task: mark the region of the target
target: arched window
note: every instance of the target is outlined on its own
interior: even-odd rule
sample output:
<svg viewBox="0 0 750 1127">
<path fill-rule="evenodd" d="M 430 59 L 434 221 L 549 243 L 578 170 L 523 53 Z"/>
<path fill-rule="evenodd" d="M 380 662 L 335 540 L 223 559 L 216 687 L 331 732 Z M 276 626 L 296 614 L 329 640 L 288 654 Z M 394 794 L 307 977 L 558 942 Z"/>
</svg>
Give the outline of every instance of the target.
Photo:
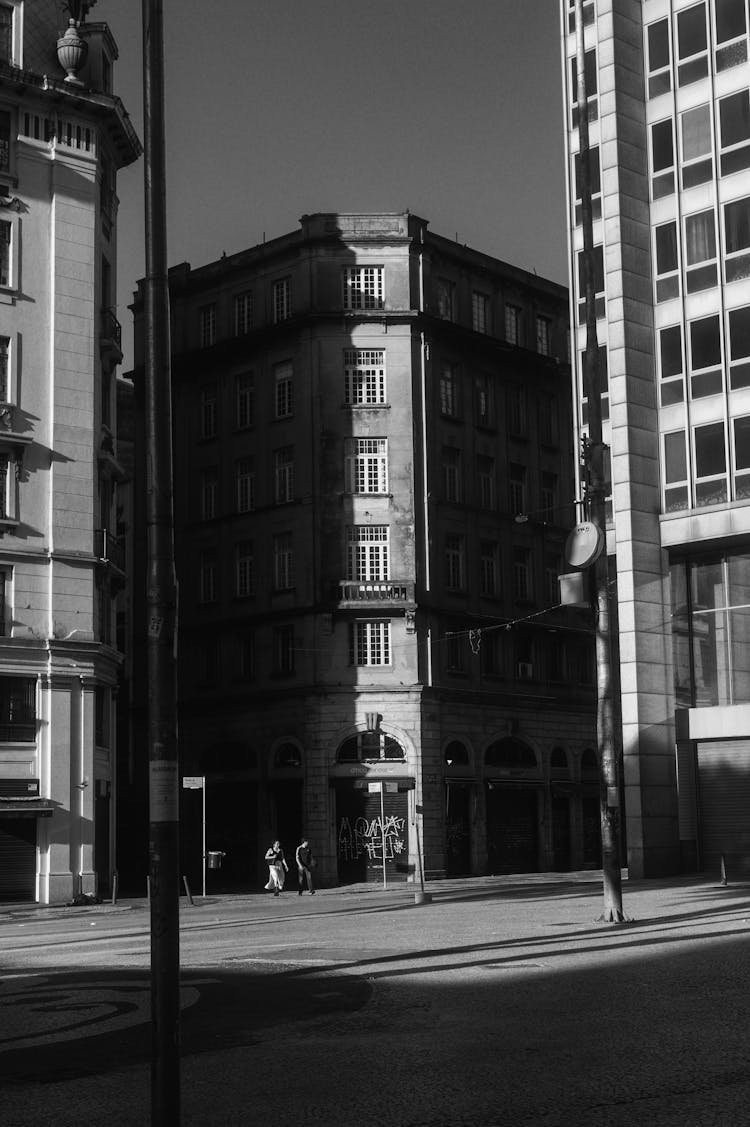
<svg viewBox="0 0 750 1127">
<path fill-rule="evenodd" d="M 581 773 L 582 777 L 591 778 L 598 778 L 598 763 L 595 751 L 591 748 L 587 748 L 582 752 L 581 763 Z"/>
<path fill-rule="evenodd" d="M 242 743 L 236 742 L 225 742 L 206 749 L 201 753 L 199 760 L 199 767 L 202 774 L 207 775 L 213 772 L 226 772 L 252 770 L 257 769 L 258 764 L 256 750 Z"/>
<path fill-rule="evenodd" d="M 290 742 L 286 742 L 279 746 L 276 751 L 274 757 L 274 766 L 277 768 L 299 768 L 302 764 L 302 758 L 301 753 L 298 747 Z"/>
<path fill-rule="evenodd" d="M 550 760 L 550 771 L 553 778 L 568 778 L 570 773 L 567 755 L 564 748 L 558 746 L 552 749 Z"/>
<path fill-rule="evenodd" d="M 404 750 L 396 740 L 382 732 L 370 731 L 365 731 L 349 738 L 342 743 L 337 754 L 337 762 L 377 762 L 383 760 L 393 760 L 404 761 L 406 757 Z"/>
<path fill-rule="evenodd" d="M 459 741 L 451 741 L 446 747 L 444 753 L 444 762 L 446 766 L 467 766 L 469 763 L 469 756 L 468 751 L 464 744 Z"/>
<path fill-rule="evenodd" d="M 508 769 L 516 769 L 537 770 L 536 756 L 531 748 L 522 741 L 513 737 L 507 737 L 490 744 L 485 754 L 485 765 L 489 767 L 500 767 Z"/>
</svg>

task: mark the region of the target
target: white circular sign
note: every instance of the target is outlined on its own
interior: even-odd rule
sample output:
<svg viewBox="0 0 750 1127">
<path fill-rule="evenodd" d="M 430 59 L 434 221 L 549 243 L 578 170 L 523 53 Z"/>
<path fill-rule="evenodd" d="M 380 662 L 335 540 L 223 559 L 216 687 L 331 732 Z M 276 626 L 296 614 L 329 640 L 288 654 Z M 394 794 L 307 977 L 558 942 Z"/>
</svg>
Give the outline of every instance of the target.
<svg viewBox="0 0 750 1127">
<path fill-rule="evenodd" d="M 604 533 L 598 525 L 590 521 L 585 521 L 579 523 L 568 535 L 565 546 L 565 560 L 572 567 L 581 569 L 590 566 L 599 556 L 604 546 L 605 538 Z"/>
</svg>

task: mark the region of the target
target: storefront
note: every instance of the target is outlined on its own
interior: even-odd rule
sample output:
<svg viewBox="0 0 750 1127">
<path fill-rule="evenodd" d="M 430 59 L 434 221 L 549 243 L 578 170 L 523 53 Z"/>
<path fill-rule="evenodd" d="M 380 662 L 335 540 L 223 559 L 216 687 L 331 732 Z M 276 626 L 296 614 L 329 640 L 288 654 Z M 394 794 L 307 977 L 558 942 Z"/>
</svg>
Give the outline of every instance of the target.
<svg viewBox="0 0 750 1127">
<path fill-rule="evenodd" d="M 50 802 L 39 797 L 39 780 L 0 779 L 0 902 L 34 902 L 37 898 L 37 841 L 38 819 L 52 816 L 53 808 Z"/>
</svg>

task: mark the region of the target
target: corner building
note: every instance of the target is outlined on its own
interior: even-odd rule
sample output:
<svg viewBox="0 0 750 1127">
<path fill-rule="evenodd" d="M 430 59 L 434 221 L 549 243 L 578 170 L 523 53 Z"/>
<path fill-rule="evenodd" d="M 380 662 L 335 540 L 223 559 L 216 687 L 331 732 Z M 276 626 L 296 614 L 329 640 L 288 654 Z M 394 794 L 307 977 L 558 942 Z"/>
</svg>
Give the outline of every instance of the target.
<svg viewBox="0 0 750 1127">
<path fill-rule="evenodd" d="M 750 65 L 748 58 L 748 10 L 745 0 L 588 0 L 584 5 L 584 34 L 594 205 L 598 336 L 605 377 L 605 441 L 610 445 L 612 490 L 608 548 L 616 574 L 625 806 L 630 874 L 648 876 L 698 868 L 719 874 L 722 855 L 730 871 L 748 871 L 750 851 L 746 812 L 750 798 L 750 348 Z M 574 358 L 578 428 L 586 431 L 586 405 L 580 376 L 585 342 L 579 271 L 582 246 L 574 4 L 564 0 L 561 9 L 569 192 L 571 307 L 577 334 Z"/>
<path fill-rule="evenodd" d="M 111 85 L 117 48 L 105 23 L 83 23 L 78 29 L 66 69 L 57 53 L 62 13 L 56 0 L 0 2 L 0 900 L 58 902 L 108 889 L 114 867 L 115 702 L 121 657 L 115 643 L 115 601 L 124 575 L 116 519 L 116 486 L 122 475 L 116 452 L 115 371 L 121 359 L 119 323 L 115 315 L 116 221 L 115 171 L 139 157 L 140 144 Z"/>
<path fill-rule="evenodd" d="M 201 267 L 177 266 L 169 271 L 172 317 L 177 567 L 179 582 L 179 721 L 182 774 L 205 780 L 207 850 L 225 853 L 221 872 L 209 872 L 209 886 L 261 887 L 265 847 L 277 836 L 291 855 L 302 834 L 310 836 L 324 883 L 410 879 L 440 875 L 575 868 L 598 862 L 590 632 L 581 611 L 561 610 L 557 582 L 566 531 L 574 519 L 567 292 L 561 287 L 432 233 L 419 216 L 398 213 L 305 215 L 297 231 Z M 200 882 L 202 792 L 185 788 L 181 829 L 185 871 Z M 137 365 L 143 355 L 143 292 L 134 304 Z"/>
</svg>

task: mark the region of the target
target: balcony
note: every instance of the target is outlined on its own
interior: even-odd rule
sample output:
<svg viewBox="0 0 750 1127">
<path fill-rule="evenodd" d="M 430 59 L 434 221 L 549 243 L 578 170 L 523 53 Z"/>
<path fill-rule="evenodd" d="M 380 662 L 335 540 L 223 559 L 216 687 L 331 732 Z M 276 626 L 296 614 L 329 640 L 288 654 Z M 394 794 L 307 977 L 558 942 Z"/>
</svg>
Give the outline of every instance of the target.
<svg viewBox="0 0 750 1127">
<path fill-rule="evenodd" d="M 122 359 L 122 329 L 120 323 L 110 309 L 102 309 L 100 315 L 100 350 L 103 356 L 107 354 L 114 354 L 116 363 L 120 363 Z"/>
<path fill-rule="evenodd" d="M 396 607 L 402 609 L 414 607 L 414 583 L 394 580 L 379 580 L 363 581 L 339 581 L 336 593 L 338 608 L 362 608 L 363 604 L 367 607 Z"/>
<path fill-rule="evenodd" d="M 115 537 L 108 529 L 95 529 L 94 534 L 94 555 L 98 561 L 107 565 L 123 576 L 125 575 L 125 549 L 124 538 Z"/>
</svg>

